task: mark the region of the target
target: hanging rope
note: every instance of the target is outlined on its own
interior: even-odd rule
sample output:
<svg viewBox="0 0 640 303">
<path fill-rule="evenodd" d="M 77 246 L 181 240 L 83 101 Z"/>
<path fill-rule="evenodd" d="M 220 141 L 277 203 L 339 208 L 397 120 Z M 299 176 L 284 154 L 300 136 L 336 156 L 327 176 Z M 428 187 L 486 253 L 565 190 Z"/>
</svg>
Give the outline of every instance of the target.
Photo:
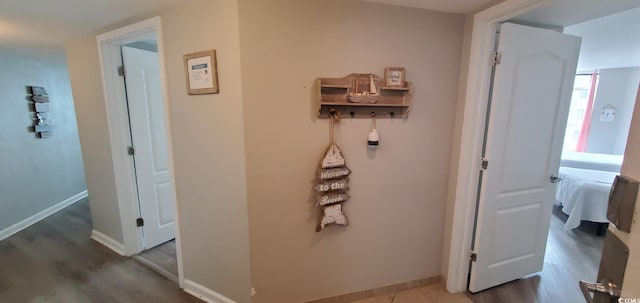
<svg viewBox="0 0 640 303">
<path fill-rule="evenodd" d="M 376 115 L 375 112 L 372 112 L 371 115 L 372 119 L 371 124 L 370 131 L 372 130 L 377 129 L 376 119 Z"/>
<path fill-rule="evenodd" d="M 331 146 L 334 146 L 335 144 L 335 124 L 339 122 L 339 112 L 334 110 L 333 109 L 330 113 L 330 140 Z"/>
<path fill-rule="evenodd" d="M 332 111 L 330 119 L 330 143 L 332 147 L 335 143 L 334 132 L 334 114 Z"/>
</svg>

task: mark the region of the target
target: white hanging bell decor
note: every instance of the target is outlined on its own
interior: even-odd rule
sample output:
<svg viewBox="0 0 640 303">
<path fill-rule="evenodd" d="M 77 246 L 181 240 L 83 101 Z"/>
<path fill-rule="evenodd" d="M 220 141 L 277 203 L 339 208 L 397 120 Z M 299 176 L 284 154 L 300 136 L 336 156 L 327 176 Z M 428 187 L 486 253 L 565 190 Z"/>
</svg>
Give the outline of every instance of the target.
<svg viewBox="0 0 640 303">
<path fill-rule="evenodd" d="M 371 114 L 372 118 L 372 123 L 370 131 L 368 136 L 367 143 L 368 148 L 374 150 L 378 148 L 379 144 L 379 134 L 376 128 L 375 112 Z"/>
</svg>

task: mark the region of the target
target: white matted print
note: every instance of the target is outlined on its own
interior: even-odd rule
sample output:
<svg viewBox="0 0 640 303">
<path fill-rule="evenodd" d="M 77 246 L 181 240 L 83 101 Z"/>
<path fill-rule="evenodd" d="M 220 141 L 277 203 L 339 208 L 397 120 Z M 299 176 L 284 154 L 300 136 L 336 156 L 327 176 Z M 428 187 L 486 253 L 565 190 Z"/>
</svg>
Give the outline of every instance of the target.
<svg viewBox="0 0 640 303">
<path fill-rule="evenodd" d="M 615 116 L 616 110 L 614 106 L 610 104 L 609 104 L 604 107 L 603 108 L 600 117 L 600 121 L 607 122 L 612 122 L 615 120 Z"/>
<path fill-rule="evenodd" d="M 388 87 L 404 87 L 405 85 L 405 68 L 401 67 L 387 67 L 385 70 L 385 85 Z"/>
<path fill-rule="evenodd" d="M 184 56 L 185 72 L 187 89 L 188 95 L 201 94 L 208 94 L 219 93 L 217 74 L 217 69 L 216 50 L 209 50 L 196 53 L 190 54 Z"/>
</svg>

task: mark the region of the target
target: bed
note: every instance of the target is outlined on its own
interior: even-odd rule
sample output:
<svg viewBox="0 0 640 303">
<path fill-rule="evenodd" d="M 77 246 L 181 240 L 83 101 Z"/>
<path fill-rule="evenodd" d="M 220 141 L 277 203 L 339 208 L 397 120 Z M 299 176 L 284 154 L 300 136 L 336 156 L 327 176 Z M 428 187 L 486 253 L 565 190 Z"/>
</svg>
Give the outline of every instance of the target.
<svg viewBox="0 0 640 303">
<path fill-rule="evenodd" d="M 556 200 L 563 206 L 562 211 L 569 216 L 564 228 L 568 230 L 578 227 L 583 220 L 601 223 L 608 223 L 606 215 L 609 194 L 613 180 L 620 171 L 623 159 L 623 155 L 615 155 L 594 153 L 572 152 L 562 152 L 559 175 L 561 179 L 556 188 Z"/>
<path fill-rule="evenodd" d="M 604 171 L 615 172 L 620 172 L 623 159 L 623 155 L 617 155 L 593 153 L 575 152 L 562 152 L 560 167 L 570 167 L 584 169 Z"/>
<path fill-rule="evenodd" d="M 569 230 L 578 227 L 582 219 L 583 220 L 601 223 L 609 223 L 606 217 L 609 193 L 614 179 L 618 172 L 568 167 L 560 167 L 559 176 L 562 180 L 557 184 L 556 191 L 556 200 L 562 204 L 562 211 L 569 216 L 564 226 L 565 230 Z"/>
</svg>

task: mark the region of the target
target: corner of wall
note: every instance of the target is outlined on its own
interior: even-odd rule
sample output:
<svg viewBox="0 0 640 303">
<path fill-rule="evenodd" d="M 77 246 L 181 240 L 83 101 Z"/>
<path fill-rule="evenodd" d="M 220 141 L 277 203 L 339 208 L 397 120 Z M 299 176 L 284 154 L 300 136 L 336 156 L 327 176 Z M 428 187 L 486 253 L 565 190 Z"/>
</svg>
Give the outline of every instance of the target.
<svg viewBox="0 0 640 303">
<path fill-rule="evenodd" d="M 100 66 L 97 44 L 95 35 L 88 35 L 69 41 L 65 45 L 67 56 L 67 60 L 76 114 L 87 188 L 91 194 L 90 205 L 93 228 L 122 244 L 124 238 L 121 225 L 111 150 L 100 68 L 95 68 Z"/>
<path fill-rule="evenodd" d="M 473 24 L 473 14 L 467 14 L 465 18 L 460 71 L 460 79 L 459 79 L 453 137 L 454 137 L 453 144 L 451 162 L 451 169 L 449 177 L 446 209 L 441 268 L 441 276 L 445 282 L 448 276 L 450 254 L 451 238 L 453 226 L 453 217 L 456 194 L 460 152 L 462 135 L 462 125 L 464 113 L 466 92 L 468 79 L 468 65 L 470 53 Z"/>
</svg>

